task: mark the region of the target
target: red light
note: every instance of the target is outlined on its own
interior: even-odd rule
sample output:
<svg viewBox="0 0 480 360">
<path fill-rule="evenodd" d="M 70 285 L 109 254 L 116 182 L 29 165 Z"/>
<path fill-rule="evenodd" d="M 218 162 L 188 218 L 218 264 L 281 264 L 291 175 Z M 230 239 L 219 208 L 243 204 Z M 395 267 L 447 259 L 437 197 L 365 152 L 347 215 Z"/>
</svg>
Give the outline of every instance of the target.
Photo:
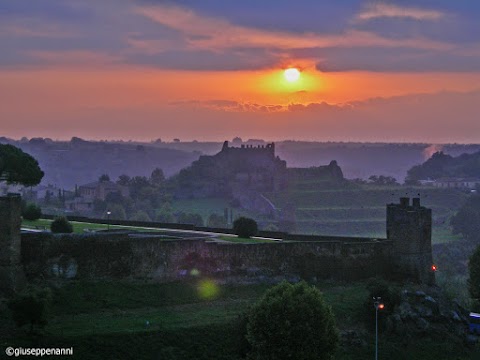
<svg viewBox="0 0 480 360">
<path fill-rule="evenodd" d="M 385 307 L 383 303 L 380 303 L 378 306 L 378 308 L 381 310 L 385 308 L 383 307 Z"/>
<path fill-rule="evenodd" d="M 437 271 L 437 266 L 436 265 L 432 265 L 431 268 L 432 271 L 435 272 Z"/>
</svg>

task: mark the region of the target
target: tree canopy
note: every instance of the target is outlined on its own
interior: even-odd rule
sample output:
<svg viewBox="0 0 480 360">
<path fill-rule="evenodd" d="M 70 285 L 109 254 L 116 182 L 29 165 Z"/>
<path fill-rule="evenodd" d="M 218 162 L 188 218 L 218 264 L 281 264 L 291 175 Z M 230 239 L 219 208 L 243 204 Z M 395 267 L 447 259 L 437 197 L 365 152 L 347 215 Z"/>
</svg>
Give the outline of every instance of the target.
<svg viewBox="0 0 480 360">
<path fill-rule="evenodd" d="M 241 218 L 236 219 L 233 224 L 233 229 L 234 233 L 240 237 L 247 238 L 249 238 L 256 235 L 258 231 L 258 226 L 256 221 L 250 218 L 243 217 L 239 217 Z"/>
<path fill-rule="evenodd" d="M 321 292 L 314 287 L 302 282 L 293 285 L 284 281 L 280 284 L 268 290 L 262 298 L 250 311 L 247 322 L 247 339 L 251 346 L 250 359 L 263 360 L 278 360 L 289 359 L 306 360 L 331 359 L 338 344 L 338 334 L 333 313 L 330 307 L 325 301 Z"/>
<path fill-rule="evenodd" d="M 463 206 L 459 210 L 451 219 L 451 225 L 454 233 L 456 234 L 461 233 L 466 239 L 477 240 L 480 236 L 480 195 L 474 195 L 469 197 Z"/>
<path fill-rule="evenodd" d="M 30 155 L 24 152 L 20 149 L 14 146 L 7 144 L 0 144 L 0 179 L 10 184 L 20 184 L 26 186 L 34 186 L 39 184 L 44 175 L 43 171 L 41 170 L 37 161 Z"/>
</svg>

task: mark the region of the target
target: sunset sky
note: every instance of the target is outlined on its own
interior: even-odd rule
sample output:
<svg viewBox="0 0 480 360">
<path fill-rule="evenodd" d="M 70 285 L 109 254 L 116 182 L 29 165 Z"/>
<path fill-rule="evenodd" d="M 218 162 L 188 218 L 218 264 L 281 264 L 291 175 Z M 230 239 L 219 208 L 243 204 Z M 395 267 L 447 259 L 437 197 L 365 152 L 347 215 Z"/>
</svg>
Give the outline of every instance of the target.
<svg viewBox="0 0 480 360">
<path fill-rule="evenodd" d="M 208 0 L 157 1 L 153 0 L 71 0 L 0 0 L 0 136 L 19 138 L 23 136 L 67 139 L 76 136 L 88 139 L 187 140 L 225 140 L 235 136 L 273 140 L 290 139 L 332 141 L 390 141 L 444 143 L 480 142 L 480 1 L 466 0 L 339 1 L 297 0 L 244 0 L 240 1 Z M 299 81 L 288 82 L 283 75 L 286 68 L 296 68 L 301 72 Z"/>
</svg>

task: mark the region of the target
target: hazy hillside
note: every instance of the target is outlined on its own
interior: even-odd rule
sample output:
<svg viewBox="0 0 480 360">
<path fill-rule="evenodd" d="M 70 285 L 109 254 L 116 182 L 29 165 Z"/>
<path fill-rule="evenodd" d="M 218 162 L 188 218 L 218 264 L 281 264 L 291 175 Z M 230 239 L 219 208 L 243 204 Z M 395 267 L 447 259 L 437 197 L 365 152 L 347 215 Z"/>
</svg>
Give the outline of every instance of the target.
<svg viewBox="0 0 480 360">
<path fill-rule="evenodd" d="M 462 177 L 467 178 L 471 177 L 476 178 L 480 178 L 480 151 L 472 154 L 463 154 L 456 157 L 440 152 L 435 153 L 432 157 L 422 164 L 412 167 L 408 172 L 408 177 L 412 180 L 433 179 L 437 179 L 445 177 Z"/>
<path fill-rule="evenodd" d="M 132 176 L 149 176 L 155 168 L 162 168 L 166 176 L 170 176 L 182 169 L 198 158 L 199 154 L 179 150 L 142 145 L 99 142 L 89 142 L 78 139 L 68 142 L 55 142 L 35 139 L 25 142 L 9 142 L 36 157 L 45 174 L 42 184 L 53 184 L 66 189 L 72 189 L 76 184 L 81 185 L 96 180 L 102 174 L 108 174 L 114 181 L 120 174 L 126 174 Z"/>
<path fill-rule="evenodd" d="M 75 184 L 87 183 L 96 179 L 105 172 L 115 179 L 123 173 L 131 176 L 149 175 L 155 167 L 162 168 L 166 176 L 171 176 L 198 159 L 200 155 L 213 155 L 221 150 L 223 142 L 178 141 L 170 142 L 155 141 L 150 143 L 130 142 L 93 142 L 75 138 L 71 141 L 53 141 L 49 139 L 35 138 L 29 140 L 25 138 L 19 142 L 2 137 L 0 143 L 10 143 L 21 148 L 35 157 L 46 174 L 42 184 L 54 184 L 66 188 L 73 188 Z M 421 164 L 437 151 L 441 150 L 446 154 L 454 156 L 464 153 L 471 153 L 480 150 L 480 145 L 463 145 L 459 144 L 443 145 L 413 144 L 314 142 L 296 141 L 277 141 L 276 146 L 276 155 L 287 162 L 287 167 L 307 167 L 325 165 L 336 159 L 346 178 L 367 178 L 371 175 L 385 175 L 395 177 L 399 182 L 403 182 L 408 170 L 414 166 Z M 263 139 L 251 139 L 243 142 L 238 139 L 232 142 L 232 146 L 267 144 Z"/>
<path fill-rule="evenodd" d="M 480 145 L 468 145 L 458 144 L 436 145 L 413 143 L 398 144 L 392 143 L 316 142 L 295 141 L 276 141 L 276 153 L 281 159 L 286 160 L 288 167 L 307 167 L 325 165 L 336 159 L 346 178 L 367 178 L 372 175 L 385 175 L 395 177 L 399 182 L 403 182 L 408 170 L 413 166 L 421 164 L 437 151 L 441 150 L 448 154 L 455 156 L 465 153 L 471 153 L 480 150 Z M 209 156 L 219 152 L 223 143 L 192 141 L 194 142 L 169 142 L 153 143 L 154 146 L 164 147 L 191 152 L 196 151 Z M 266 144 L 266 141 L 259 139 L 252 139 L 242 142 L 237 140 L 232 142 L 232 146 L 239 146 L 243 144 L 255 145 Z"/>
</svg>

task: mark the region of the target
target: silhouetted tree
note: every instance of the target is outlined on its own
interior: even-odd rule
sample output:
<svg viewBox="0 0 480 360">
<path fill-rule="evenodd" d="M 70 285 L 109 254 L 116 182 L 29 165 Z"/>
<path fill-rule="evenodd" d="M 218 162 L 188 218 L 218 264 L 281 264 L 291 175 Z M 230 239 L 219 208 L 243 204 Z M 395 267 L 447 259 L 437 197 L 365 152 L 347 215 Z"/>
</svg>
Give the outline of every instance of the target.
<svg viewBox="0 0 480 360">
<path fill-rule="evenodd" d="M 480 238 L 480 195 L 475 195 L 468 198 L 466 202 L 452 218 L 450 222 L 452 227 L 453 233 L 458 234 L 462 234 L 465 238 L 470 239 L 476 239 Z"/>
<path fill-rule="evenodd" d="M 41 217 L 42 213 L 41 208 L 33 203 L 29 203 L 25 208 L 22 213 L 22 215 L 24 219 L 32 221 L 37 220 Z"/>
<path fill-rule="evenodd" d="M 110 216 L 108 217 L 111 219 L 124 220 L 127 218 L 125 209 L 124 208 L 121 204 L 117 203 L 113 204 L 109 204 L 106 209 L 111 212 Z"/>
<path fill-rule="evenodd" d="M 303 360 L 332 359 L 339 342 L 339 337 L 335 322 L 333 311 L 325 301 L 322 294 L 318 289 L 303 282 L 292 285 L 284 281 L 280 284 L 268 290 L 258 303 L 253 306 L 249 313 L 247 323 L 247 339 L 251 346 L 249 359 L 262 360 Z"/>
<path fill-rule="evenodd" d="M 71 233 L 73 232 L 73 228 L 72 224 L 68 221 L 66 217 L 59 217 L 54 220 L 51 224 L 51 229 L 52 233 Z"/>
<path fill-rule="evenodd" d="M 151 174 L 150 178 L 150 182 L 152 185 L 159 186 L 163 185 L 163 184 L 165 181 L 165 177 L 162 169 L 158 168 L 155 168 Z"/>
<path fill-rule="evenodd" d="M 21 327 L 28 324 L 30 325 L 30 332 L 33 332 L 35 327 L 42 328 L 47 324 L 48 309 L 51 301 L 51 293 L 50 289 L 46 288 L 29 287 L 22 292 L 16 295 L 8 302 L 8 306 L 12 312 L 13 319 L 18 327 Z"/>
<path fill-rule="evenodd" d="M 127 175 L 123 174 L 121 175 L 120 175 L 116 183 L 119 185 L 124 186 L 128 186 L 130 182 L 131 178 Z"/>
<path fill-rule="evenodd" d="M 256 235 L 258 231 L 258 226 L 255 220 L 254 220 L 250 218 L 243 217 L 239 217 L 241 218 L 236 219 L 233 224 L 233 229 L 234 233 L 240 237 L 246 238 L 250 238 L 252 236 Z"/>
<path fill-rule="evenodd" d="M 142 210 L 138 210 L 135 214 L 131 219 L 131 220 L 148 222 L 152 220 L 151 219 L 147 212 L 146 212 Z"/>
<path fill-rule="evenodd" d="M 108 174 L 103 174 L 99 177 L 99 181 L 101 182 L 105 182 L 110 181 L 110 178 Z"/>
<path fill-rule="evenodd" d="M 44 175 L 43 171 L 41 170 L 37 161 L 31 156 L 15 146 L 0 144 L 0 181 L 3 180 L 8 183 L 19 184 L 26 186 L 34 186 L 39 184 Z"/>
</svg>

